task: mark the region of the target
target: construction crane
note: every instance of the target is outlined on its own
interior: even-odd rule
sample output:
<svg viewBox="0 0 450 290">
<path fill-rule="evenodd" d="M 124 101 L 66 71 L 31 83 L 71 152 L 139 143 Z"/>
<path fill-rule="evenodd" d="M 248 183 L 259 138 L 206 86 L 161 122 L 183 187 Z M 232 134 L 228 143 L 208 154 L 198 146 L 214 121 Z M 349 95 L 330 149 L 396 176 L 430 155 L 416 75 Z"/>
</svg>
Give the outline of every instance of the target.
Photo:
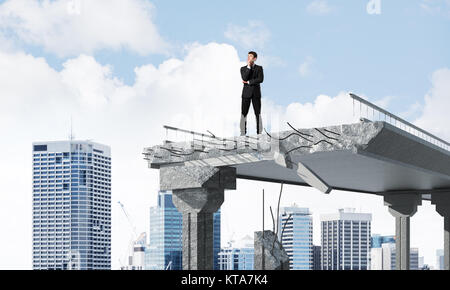
<svg viewBox="0 0 450 290">
<path fill-rule="evenodd" d="M 132 262 L 131 261 L 133 258 L 134 249 L 134 245 L 139 242 L 139 243 L 143 243 L 142 242 L 146 237 L 145 233 L 142 234 L 138 237 L 135 226 L 134 225 L 131 219 L 131 217 L 128 213 L 124 205 L 119 201 L 118 202 L 118 203 L 127 219 L 131 229 L 132 229 L 132 233 L 133 237 L 131 239 L 129 243 L 129 254 L 127 255 L 128 259 L 128 266 L 132 266 Z M 122 266 L 121 266 L 121 268 L 126 268 Z"/>
<path fill-rule="evenodd" d="M 134 235 L 134 239 L 136 239 L 138 235 L 137 234 L 135 226 L 134 226 L 128 213 L 126 210 L 124 205 L 123 205 L 119 200 L 118 203 L 127 219 L 129 223 Z"/>
</svg>

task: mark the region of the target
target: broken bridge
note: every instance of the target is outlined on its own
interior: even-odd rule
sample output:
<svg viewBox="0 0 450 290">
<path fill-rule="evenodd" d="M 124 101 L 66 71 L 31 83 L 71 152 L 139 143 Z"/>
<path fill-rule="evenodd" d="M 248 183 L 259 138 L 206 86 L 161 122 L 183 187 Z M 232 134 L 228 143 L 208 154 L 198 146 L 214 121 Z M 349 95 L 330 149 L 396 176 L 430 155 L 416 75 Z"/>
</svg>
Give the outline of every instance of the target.
<svg viewBox="0 0 450 290">
<path fill-rule="evenodd" d="M 145 148 L 144 155 L 150 167 L 160 171 L 160 190 L 172 190 L 174 203 L 183 216 L 182 258 L 184 270 L 213 269 L 213 213 L 218 210 L 224 201 L 224 190 L 236 189 L 236 178 L 313 187 L 326 194 L 334 190 L 350 191 L 383 196 L 385 204 L 396 220 L 396 269 L 409 269 L 410 231 L 410 220 L 423 200 L 429 200 L 436 205 L 437 212 L 444 217 L 444 266 L 449 270 L 450 169 L 450 144 L 351 93 L 355 109 L 355 101 L 359 106 L 361 115 L 363 105 L 368 114 L 358 123 L 306 129 L 296 128 L 288 123 L 290 130 L 279 132 L 269 132 L 256 136 L 242 136 L 230 138 L 220 138 L 211 133 L 205 134 L 165 126 L 166 130 L 176 131 L 189 137 L 189 141 L 183 142 L 164 141 L 162 145 Z M 384 116 L 384 120 L 369 120 L 369 108 L 373 115 Z"/>
</svg>

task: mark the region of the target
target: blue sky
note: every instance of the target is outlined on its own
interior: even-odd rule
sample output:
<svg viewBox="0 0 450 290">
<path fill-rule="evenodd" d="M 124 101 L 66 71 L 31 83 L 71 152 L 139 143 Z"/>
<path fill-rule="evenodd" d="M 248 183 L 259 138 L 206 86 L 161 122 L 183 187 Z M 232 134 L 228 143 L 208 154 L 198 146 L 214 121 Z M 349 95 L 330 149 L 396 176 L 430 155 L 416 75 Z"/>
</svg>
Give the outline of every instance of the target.
<svg viewBox="0 0 450 290">
<path fill-rule="evenodd" d="M 399 112 L 407 110 L 409 105 L 422 99 L 429 88 L 431 73 L 437 69 L 450 66 L 450 55 L 448 51 L 450 39 L 450 17 L 448 11 L 432 12 L 426 10 L 420 5 L 429 1 L 381 1 L 381 14 L 368 14 L 366 10 L 367 0 L 326 1 L 330 11 L 313 13 L 307 9 L 311 1 L 258 1 L 257 6 L 251 1 L 178 1 L 157 0 L 152 2 L 155 8 L 153 20 L 161 34 L 174 48 L 169 54 L 182 59 L 184 53 L 180 48 L 187 43 L 195 42 L 204 43 L 213 42 L 234 44 L 243 60 L 250 48 L 227 38 L 224 33 L 229 25 L 248 26 L 249 21 L 260 21 L 262 29 L 270 34 L 263 46 L 254 48 L 263 56 L 267 55 L 282 63 L 267 66 L 264 90 L 267 97 L 282 105 L 297 101 L 311 101 L 319 94 L 335 95 L 340 91 L 351 91 L 367 95 L 375 99 L 392 95 L 391 110 Z M 104 49 L 94 53 L 98 62 L 113 65 L 114 74 L 130 85 L 134 82 L 134 67 L 147 63 L 160 64 L 168 55 L 155 54 L 142 56 L 125 49 L 119 50 Z M 44 56 L 53 67 L 60 69 L 65 59 L 43 51 L 40 47 L 24 46 L 25 50 L 36 56 Z M 299 73 L 299 66 L 312 59 L 309 73 L 302 78 Z M 431 8 L 441 7 L 448 9 L 443 1 L 431 1 Z"/>
<path fill-rule="evenodd" d="M 156 204 L 156 193 L 159 188 L 157 172 L 148 169 L 141 155 L 143 147 L 160 144 L 163 134 L 161 126 L 165 124 L 201 131 L 211 130 L 218 135 L 237 132 L 242 84 L 238 71 L 250 50 L 256 50 L 265 69 L 263 89 L 263 117 L 285 120 L 304 128 L 352 121 L 347 95 L 339 93 L 349 91 L 362 95 L 445 139 L 450 139 L 448 108 L 450 104 L 450 0 L 381 0 L 381 14 L 368 14 L 368 0 L 239 1 L 131 0 L 0 0 L 0 135 L 11 141 L 0 143 L 0 175 L 11 177 L 0 179 L 0 186 L 5 194 L 0 195 L 0 232 L 10 233 L 0 239 L 0 268 L 29 268 L 31 259 L 31 205 L 31 180 L 31 161 L 27 153 L 33 141 L 66 139 L 68 135 L 70 116 L 73 115 L 75 136 L 80 139 L 91 139 L 111 146 L 113 154 L 113 262 L 115 269 L 129 242 L 129 226 L 116 206 L 120 200 L 132 215 L 138 232 L 148 231 L 148 208 Z M 373 233 L 393 234 L 394 222 L 380 198 L 356 193 L 336 192 L 326 197 L 308 188 L 287 186 L 282 206 L 295 203 L 312 208 L 314 215 L 314 244 L 320 244 L 319 214 L 334 212 L 342 206 L 373 213 Z M 278 185 L 240 180 L 236 191 L 227 193 L 223 211 L 222 241 L 224 245 L 233 230 L 237 239 L 261 227 L 256 217 L 260 209 L 248 205 L 259 204 L 260 191 L 278 192 Z M 442 220 L 429 203 L 425 203 L 411 221 L 412 245 L 420 248 L 428 263 L 434 265 L 435 250 L 442 247 Z M 66 5 L 81 2 L 81 13 L 75 13 Z M 268 194 L 268 202 L 276 203 L 277 196 Z M 244 217 L 249 223 L 242 225 Z"/>
</svg>

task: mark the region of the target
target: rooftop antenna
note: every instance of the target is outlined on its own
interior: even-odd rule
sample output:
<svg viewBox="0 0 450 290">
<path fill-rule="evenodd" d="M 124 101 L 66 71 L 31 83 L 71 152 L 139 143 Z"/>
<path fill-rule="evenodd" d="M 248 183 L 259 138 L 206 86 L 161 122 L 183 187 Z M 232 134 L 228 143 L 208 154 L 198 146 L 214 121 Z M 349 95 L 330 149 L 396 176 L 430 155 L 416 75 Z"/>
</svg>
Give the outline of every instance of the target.
<svg viewBox="0 0 450 290">
<path fill-rule="evenodd" d="M 72 116 L 71 114 L 70 121 L 70 133 L 69 138 L 72 142 L 74 140 L 73 129 L 72 120 Z"/>
</svg>

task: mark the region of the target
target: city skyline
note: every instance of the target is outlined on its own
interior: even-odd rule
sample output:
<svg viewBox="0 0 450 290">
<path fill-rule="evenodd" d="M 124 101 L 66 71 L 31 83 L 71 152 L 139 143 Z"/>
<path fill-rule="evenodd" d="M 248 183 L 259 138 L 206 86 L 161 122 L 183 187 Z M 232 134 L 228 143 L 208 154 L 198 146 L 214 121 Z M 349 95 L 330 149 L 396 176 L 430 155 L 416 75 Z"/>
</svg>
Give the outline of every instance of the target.
<svg viewBox="0 0 450 290">
<path fill-rule="evenodd" d="M 99 148 L 105 148 L 109 151 L 111 150 L 109 147 L 93 142 L 89 140 L 85 141 L 79 140 L 69 140 L 63 141 L 33 142 L 33 163 L 36 168 L 36 164 L 40 165 L 40 163 L 36 163 L 36 161 L 42 161 L 35 158 L 42 158 L 40 152 L 45 152 L 45 162 L 47 162 L 47 155 L 51 158 L 54 158 L 53 162 L 62 166 L 67 157 L 69 161 L 75 159 L 79 162 L 77 152 L 71 152 L 74 150 L 83 150 L 82 145 L 77 144 L 86 144 L 93 150 L 98 154 L 103 153 L 103 151 L 96 149 L 92 149 L 94 143 L 97 146 L 102 146 Z M 292 214 L 291 218 L 295 217 L 295 215 L 298 215 L 307 217 L 309 221 L 308 231 L 312 229 L 313 224 L 312 219 L 309 215 L 312 215 L 308 208 L 301 208 L 295 203 L 289 206 L 282 206 L 280 209 L 280 231 L 285 224 L 288 216 Z M 180 223 L 179 225 L 177 234 L 180 241 L 179 246 L 176 245 L 173 247 L 181 249 L 181 215 L 173 204 L 171 200 L 171 195 L 172 195 L 170 191 L 162 191 L 158 190 L 158 207 L 168 207 L 163 211 L 172 210 L 168 214 L 170 216 L 176 214 L 178 219 Z M 147 266 L 151 264 L 148 260 L 151 255 L 155 254 L 148 250 L 151 249 L 155 240 L 151 241 L 152 233 L 152 226 L 150 224 L 149 239 L 148 244 L 145 244 L 145 269 L 149 270 L 156 269 L 163 269 L 166 267 L 159 266 L 157 267 Z M 392 240 L 395 239 L 395 235 L 387 236 L 382 236 L 379 234 L 374 234 L 369 237 L 372 244 L 375 240 L 376 242 L 375 248 L 381 247 L 384 244 L 392 244 Z M 221 241 L 219 249 L 220 249 L 224 256 L 233 255 L 237 251 L 237 255 L 240 256 L 239 249 L 234 247 L 224 247 L 223 241 Z M 395 249 L 391 245 L 388 249 L 390 257 L 388 261 L 389 267 L 381 268 L 391 270 L 395 264 Z M 412 262 L 414 266 L 412 269 L 418 269 L 419 257 L 417 248 L 412 247 L 411 251 Z M 314 262 L 312 258 L 313 254 L 313 250 L 312 235 L 309 241 L 311 247 L 310 252 L 310 258 L 309 265 L 312 270 Z M 351 213 L 359 214 L 353 208 L 345 207 L 338 210 L 343 213 Z M 337 215 L 329 212 L 328 214 L 321 214 L 321 219 L 331 219 Z M 171 266 L 175 269 L 181 269 L 181 250 L 178 250 L 179 265 Z M 216 223 L 216 215 L 214 215 L 214 225 L 215 231 L 218 227 L 220 230 L 220 219 Z M 80 157 L 82 161 L 92 162 L 90 158 L 86 152 L 86 157 Z M 292 234 L 292 223 L 289 229 L 287 225 L 285 233 L 287 235 Z M 219 251 L 215 255 L 215 263 L 217 263 L 217 269 L 219 269 L 220 260 L 218 256 L 216 257 Z M 244 252 L 241 254 L 247 257 L 250 253 L 243 246 Z M 151 216 L 153 211 L 157 210 L 157 207 L 150 208 Z M 291 252 L 292 256 L 292 250 L 288 246 L 286 249 Z M 154 219 L 157 215 L 159 216 L 160 214 L 153 213 Z M 248 268 L 250 264 L 243 263 L 247 266 L 243 266 Z M 248 238 L 248 234 L 242 239 L 244 240 Z M 435 266 L 434 264 L 427 264 L 434 268 Z M 76 181 L 78 181 L 78 174 L 76 174 Z M 437 255 L 439 255 L 439 250 L 436 251 Z M 73 157 L 72 154 L 76 154 L 77 156 Z M 68 268 L 68 264 L 65 262 L 66 267 Z M 65 146 L 65 144 L 69 144 L 69 147 Z M 173 233 L 168 235 L 173 237 Z M 319 247 L 323 247 L 322 242 Z M 435 269 L 439 269 L 438 264 Z M 62 159 L 59 161 L 56 159 L 58 158 Z M 65 153 L 61 151 L 69 151 Z M 290 223 L 294 222 L 290 219 Z M 307 236 L 311 233 L 307 232 Z M 63 147 L 67 150 L 62 150 Z M 67 153 L 71 153 L 67 156 L 66 155 Z M 232 245 L 231 241 L 229 241 L 231 246 Z M 296 267 L 301 270 L 301 267 Z M 62 152 L 55 152 L 59 150 Z M 84 178 L 86 181 L 87 179 L 85 176 Z M 220 215 L 220 210 L 218 211 L 219 215 Z M 47 154 L 47 151 L 51 153 Z M 42 163 L 46 165 L 48 163 Z M 63 190 L 66 190 L 65 186 Z M 221 263 L 227 263 L 226 261 Z M 281 235 L 281 231 L 279 234 Z M 174 262 L 175 264 L 178 262 Z M 166 199 L 169 198 L 170 200 Z M 154 226 L 157 224 L 152 225 Z"/>
<path fill-rule="evenodd" d="M 49 195 L 49 191 L 55 191 L 55 200 L 57 195 L 56 191 L 61 192 L 61 197 L 67 193 L 73 207 L 73 191 L 76 196 L 75 202 L 83 202 L 78 195 L 78 185 L 94 191 L 97 186 L 91 183 L 96 179 L 103 179 L 94 176 L 93 164 L 107 169 L 111 168 L 111 149 L 107 146 L 90 141 L 72 140 L 63 141 L 33 142 L 33 192 L 34 196 Z M 143 233 L 133 244 L 130 259 L 138 259 L 137 264 L 143 264 L 142 268 L 136 267 L 134 262 L 128 266 L 121 266 L 122 269 L 136 269 L 159 270 L 169 268 L 173 270 L 181 270 L 181 215 L 172 202 L 172 192 L 158 190 L 158 206 L 150 208 L 150 229 L 148 233 L 149 240 L 147 245 L 147 235 Z M 280 207 L 279 224 L 279 238 L 284 227 L 283 237 L 281 241 L 290 257 L 291 270 L 312 270 L 316 261 L 313 260 L 313 238 L 312 231 L 313 223 L 312 214 L 308 208 L 301 208 L 296 204 Z M 223 269 L 246 270 L 253 268 L 253 263 L 248 261 L 253 255 L 253 249 L 249 250 L 252 238 L 247 235 L 236 244 L 232 241 L 228 241 L 228 247 L 216 243 L 220 238 L 220 233 L 215 240 L 215 269 Z M 381 256 L 389 256 L 386 261 L 371 254 L 373 259 L 377 259 L 375 269 L 392 270 L 395 264 L 395 249 L 393 245 L 396 236 L 382 236 L 378 234 L 370 235 L 370 223 L 369 225 L 369 239 L 360 242 L 366 243 L 370 242 L 370 249 L 382 248 Z M 58 255 L 59 264 L 43 265 L 37 259 L 33 264 L 35 269 L 96 269 L 87 263 L 88 259 L 84 258 L 82 264 L 80 257 L 87 257 L 86 253 L 80 256 L 80 251 L 71 249 L 65 252 L 62 246 L 63 252 Z M 321 216 L 321 222 L 337 220 L 350 220 L 367 219 L 367 214 L 356 213 L 353 208 L 341 208 L 338 215 L 330 213 Z M 110 217 L 102 217 L 102 225 L 97 220 L 88 221 L 85 225 L 92 225 L 84 230 L 91 231 L 104 224 L 108 225 L 108 234 L 111 229 Z M 411 248 L 411 269 L 418 269 L 419 257 L 417 248 Z M 214 230 L 220 229 L 220 209 L 214 216 Z M 53 220 L 46 220 L 47 224 L 59 223 L 64 222 L 66 218 L 56 216 Z M 36 201 L 39 210 L 42 202 L 35 198 L 34 217 L 38 212 L 36 208 Z M 79 222 L 72 217 L 68 217 L 71 222 L 70 231 L 73 232 L 74 221 Z M 305 246 L 300 247 L 300 252 L 292 245 L 306 242 Z M 106 161 L 98 159 L 106 150 Z M 322 224 L 322 241 L 320 248 L 324 247 L 323 242 L 324 228 Z M 43 178 L 45 182 L 45 189 L 40 189 Z M 110 267 L 111 256 L 108 254 L 108 267 Z M 50 171 L 47 176 L 47 166 L 55 172 Z M 77 203 L 75 212 L 81 207 Z M 66 176 L 71 179 L 62 180 Z M 40 252 L 35 250 L 35 256 Z M 62 244 L 65 239 L 61 236 Z M 68 205 L 63 208 L 72 208 Z M 110 176 L 107 171 L 106 177 Z M 72 257 L 67 260 L 68 255 Z M 47 189 L 51 187 L 56 189 Z"/>
</svg>

